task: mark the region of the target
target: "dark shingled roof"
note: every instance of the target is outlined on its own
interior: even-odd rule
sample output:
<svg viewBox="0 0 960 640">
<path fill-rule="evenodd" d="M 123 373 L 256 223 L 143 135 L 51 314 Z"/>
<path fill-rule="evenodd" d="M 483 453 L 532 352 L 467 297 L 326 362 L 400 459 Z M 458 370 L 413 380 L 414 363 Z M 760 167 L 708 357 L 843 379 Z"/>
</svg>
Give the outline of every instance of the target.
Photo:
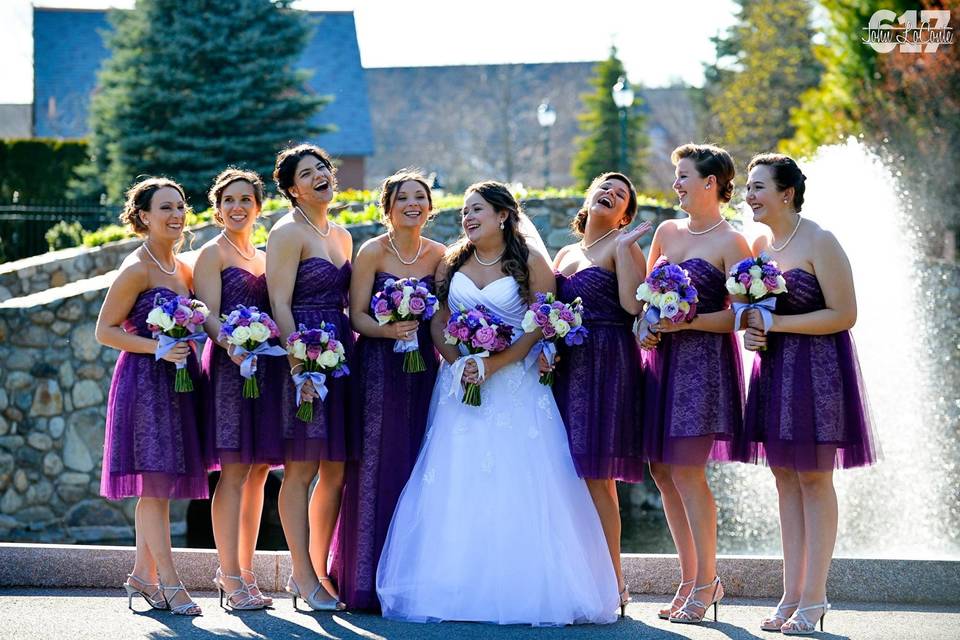
<svg viewBox="0 0 960 640">
<path fill-rule="evenodd" d="M 34 8 L 34 136 L 77 138 L 87 135 L 89 99 L 96 85 L 96 73 L 108 52 L 103 43 L 102 33 L 111 29 L 106 11 L 45 8 Z M 313 91 L 335 99 L 315 117 L 316 124 L 333 124 L 337 130 L 314 140 L 334 155 L 366 156 L 373 153 L 373 137 L 364 71 L 361 65 L 353 12 L 308 12 L 316 20 L 316 29 L 301 58 L 301 67 L 314 72 L 308 83 Z"/>
</svg>

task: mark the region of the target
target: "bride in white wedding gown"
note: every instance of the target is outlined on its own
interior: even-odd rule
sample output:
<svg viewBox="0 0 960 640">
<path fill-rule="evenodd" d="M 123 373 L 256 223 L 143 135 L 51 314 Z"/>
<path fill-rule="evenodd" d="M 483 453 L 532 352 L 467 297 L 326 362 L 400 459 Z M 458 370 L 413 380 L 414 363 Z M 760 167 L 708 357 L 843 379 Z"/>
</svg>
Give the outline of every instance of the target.
<svg viewBox="0 0 960 640">
<path fill-rule="evenodd" d="M 518 206 L 504 186 L 489 181 L 468 188 L 462 222 L 466 237 L 452 248 L 436 279 L 446 283 L 448 309 L 435 317 L 434 340 L 445 356 L 433 393 L 427 431 L 416 465 L 396 507 L 377 572 L 377 590 L 385 617 L 418 622 L 450 620 L 547 625 L 613 622 L 619 602 L 617 583 L 598 516 L 584 481 L 576 476 L 565 433 L 550 387 L 539 384 L 537 367 L 525 368 L 523 358 L 538 337 L 532 333 L 521 337 L 521 323 L 532 291 L 554 291 L 554 277 L 541 252 L 528 250 L 519 227 Z M 481 304 L 516 328 L 514 345 L 505 351 L 482 359 L 481 367 L 468 361 L 462 380 L 482 380 L 480 407 L 463 405 L 460 381 L 453 378 L 450 362 L 460 357 L 455 348 L 444 344 L 441 334 L 451 308 L 470 307 Z"/>
</svg>

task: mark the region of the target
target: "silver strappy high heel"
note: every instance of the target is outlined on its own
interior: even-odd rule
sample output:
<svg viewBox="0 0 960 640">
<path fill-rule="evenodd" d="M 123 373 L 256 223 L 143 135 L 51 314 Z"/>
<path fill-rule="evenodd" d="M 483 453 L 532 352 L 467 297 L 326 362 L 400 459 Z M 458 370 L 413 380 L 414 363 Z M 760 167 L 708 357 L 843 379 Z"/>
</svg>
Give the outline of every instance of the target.
<svg viewBox="0 0 960 640">
<path fill-rule="evenodd" d="M 317 596 L 320 591 L 327 593 L 322 585 L 323 581 L 330 581 L 329 576 L 318 577 L 320 583 L 308 596 L 304 596 L 301 592 L 299 587 L 291 574 L 284 589 L 293 596 L 293 603 L 294 609 L 297 609 L 297 599 L 302 598 L 313 611 L 341 611 L 346 608 L 343 603 L 333 598 L 327 599 L 319 599 Z"/>
</svg>

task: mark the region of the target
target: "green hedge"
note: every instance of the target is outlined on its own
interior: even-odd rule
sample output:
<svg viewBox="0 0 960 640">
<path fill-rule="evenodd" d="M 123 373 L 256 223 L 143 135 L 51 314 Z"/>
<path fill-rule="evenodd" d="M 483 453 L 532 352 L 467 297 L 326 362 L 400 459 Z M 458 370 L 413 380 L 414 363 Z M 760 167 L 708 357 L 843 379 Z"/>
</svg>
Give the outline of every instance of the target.
<svg viewBox="0 0 960 640">
<path fill-rule="evenodd" d="M 87 144 L 84 140 L 23 139 L 19 140 L 0 140 L 0 198 L 4 202 L 11 202 L 14 192 L 19 193 L 19 202 L 48 202 L 65 199 L 67 188 L 76 167 L 86 160 Z"/>
</svg>

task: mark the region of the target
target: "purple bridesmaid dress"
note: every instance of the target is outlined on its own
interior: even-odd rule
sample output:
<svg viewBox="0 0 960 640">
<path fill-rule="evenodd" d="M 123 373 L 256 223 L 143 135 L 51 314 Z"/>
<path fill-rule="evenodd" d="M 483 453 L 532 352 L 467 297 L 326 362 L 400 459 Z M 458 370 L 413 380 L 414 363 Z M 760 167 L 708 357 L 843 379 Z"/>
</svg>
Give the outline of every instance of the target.
<svg viewBox="0 0 960 640">
<path fill-rule="evenodd" d="M 109 499 L 119 499 L 136 496 L 169 499 L 200 499 L 208 497 L 207 474 L 203 462 L 198 424 L 202 409 L 202 382 L 196 357 L 192 352 L 188 358 L 187 367 L 197 390 L 189 393 L 174 392 L 175 365 L 165 360 L 156 361 L 153 355 L 121 351 L 115 366 L 108 398 L 100 494 Z M 145 318 L 153 308 L 156 294 L 166 297 L 175 296 L 175 292 L 163 287 L 156 287 L 140 293 L 123 327 L 125 331 L 144 337 L 152 337 Z"/>
<path fill-rule="evenodd" d="M 339 268 L 324 258 L 312 257 L 299 263 L 292 299 L 291 308 L 295 324 L 317 329 L 323 321 L 334 325 L 337 339 L 343 344 L 351 375 L 339 378 L 327 376 L 326 385 L 328 392 L 325 400 L 314 399 L 314 417 L 312 422 L 306 423 L 297 418 L 296 389 L 288 372 L 283 376 L 284 382 L 280 396 L 280 421 L 286 461 L 342 461 L 358 458 L 360 450 L 360 432 L 348 423 L 348 387 L 355 383 L 351 378 L 356 375 L 357 367 L 353 360 L 354 336 L 348 319 L 344 311 L 347 306 L 351 269 L 349 260 Z"/>
<path fill-rule="evenodd" d="M 641 354 L 631 329 L 634 318 L 620 306 L 616 273 L 592 265 L 568 277 L 557 274 L 558 300 L 571 303 L 578 296 L 583 300 L 584 325 L 589 332 L 583 344 L 572 348 L 560 347 L 561 358 L 557 365 L 553 391 L 567 432 L 572 457 L 579 477 L 594 479 L 613 479 L 637 482 L 643 481 L 644 463 L 640 417 L 642 408 Z"/>
<path fill-rule="evenodd" d="M 658 348 L 645 352 L 644 441 L 645 456 L 650 462 L 680 465 L 702 465 L 709 460 L 734 460 L 736 442 L 742 437 L 744 384 L 739 343 L 735 333 L 714 333 L 692 330 L 683 330 L 673 333 L 664 333 Z M 705 259 L 691 258 L 678 265 L 687 270 L 698 294 L 697 314 L 716 312 L 729 307 L 724 273 Z"/>
<path fill-rule="evenodd" d="M 418 373 L 405 373 L 402 369 L 404 354 L 393 352 L 394 340 L 360 336 L 355 347 L 351 389 L 351 420 L 362 434 L 362 454 L 359 461 L 347 463 L 345 485 L 331 571 L 338 585 L 340 599 L 351 609 L 380 610 L 380 604 L 375 590 L 377 567 L 396 504 L 415 464 L 425 431 L 432 392 L 437 373 L 439 358 L 433 346 L 429 322 L 421 322 L 418 334 L 420 350 L 426 364 L 426 371 Z M 385 280 L 397 276 L 377 272 L 373 290 L 382 290 Z M 432 275 L 420 279 L 432 291 L 434 287 Z"/>
<path fill-rule="evenodd" d="M 765 462 L 773 467 L 783 467 L 803 471 L 820 471 L 869 465 L 878 460 L 867 402 L 854 343 L 848 330 L 826 335 L 811 335 L 773 332 L 768 334 L 766 351 L 757 353 L 754 360 L 745 415 L 746 435 L 741 459 L 751 462 Z M 776 313 L 782 315 L 804 314 L 825 308 L 825 301 L 816 276 L 796 267 L 784 273 L 788 291 L 777 297 Z"/>
<path fill-rule="evenodd" d="M 207 340 L 202 356 L 201 367 L 206 383 L 205 459 L 208 469 L 219 469 L 221 464 L 261 464 L 280 465 L 283 461 L 283 447 L 277 409 L 284 377 L 288 377 L 286 357 L 259 357 L 255 374 L 261 395 L 258 399 L 244 399 L 242 393 L 244 380 L 237 365 L 231 360 L 226 351 L 212 340 Z M 230 313 L 239 304 L 269 312 L 269 304 L 265 276 L 257 276 L 239 267 L 231 266 L 221 271 L 221 303 L 218 315 Z"/>
</svg>

